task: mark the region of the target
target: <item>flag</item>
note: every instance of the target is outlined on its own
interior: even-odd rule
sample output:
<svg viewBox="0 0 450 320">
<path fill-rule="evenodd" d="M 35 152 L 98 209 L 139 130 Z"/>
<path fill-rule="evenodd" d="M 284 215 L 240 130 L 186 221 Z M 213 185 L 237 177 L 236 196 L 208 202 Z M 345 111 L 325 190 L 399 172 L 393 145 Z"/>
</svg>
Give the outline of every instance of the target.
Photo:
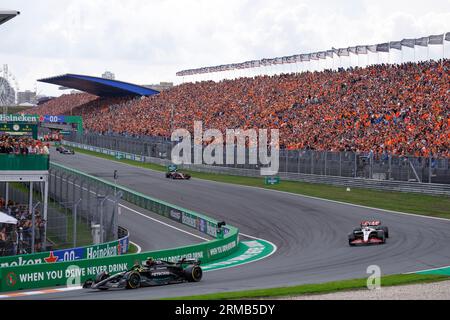
<svg viewBox="0 0 450 320">
<path fill-rule="evenodd" d="M 433 35 L 429 36 L 429 40 L 428 44 L 431 45 L 443 45 L 444 38 L 444 34 L 440 35 Z"/>
<path fill-rule="evenodd" d="M 275 58 L 275 60 L 274 64 L 277 64 L 275 65 L 279 64 L 283 64 L 283 58 L 281 57 L 277 57 L 279 58 Z"/>
<path fill-rule="evenodd" d="M 406 47 L 413 48 L 415 47 L 415 39 L 404 39 L 401 41 L 401 45 Z"/>
<path fill-rule="evenodd" d="M 381 43 L 383 44 L 378 44 L 376 47 L 376 51 L 379 52 L 389 52 L 389 43 Z"/>
<path fill-rule="evenodd" d="M 354 54 L 358 54 L 357 49 L 357 47 L 350 47 L 349 46 L 348 51 Z"/>
<path fill-rule="evenodd" d="M 390 49 L 402 50 L 402 46 L 401 41 L 392 41 L 394 42 L 390 42 L 389 45 Z"/>
<path fill-rule="evenodd" d="M 310 59 L 313 60 L 319 60 L 318 53 L 314 53 L 310 54 Z"/>
<path fill-rule="evenodd" d="M 326 51 L 322 51 L 324 52 L 319 52 L 318 54 L 318 58 L 321 59 L 326 59 Z"/>
<path fill-rule="evenodd" d="M 333 53 L 339 56 L 339 50 L 333 47 L 332 49 Z"/>
<path fill-rule="evenodd" d="M 301 62 L 302 60 L 301 59 L 301 55 L 299 54 L 294 56 L 295 58 L 295 62 L 298 63 L 296 62 Z"/>
<path fill-rule="evenodd" d="M 261 63 L 263 66 L 267 66 L 271 65 L 270 59 L 262 59 Z"/>
<path fill-rule="evenodd" d="M 356 48 L 357 54 L 365 54 L 369 53 L 367 51 L 367 47 L 365 46 L 357 46 Z"/>
<path fill-rule="evenodd" d="M 450 41 L 450 32 L 448 33 L 446 33 L 445 38 L 446 41 Z"/>
<path fill-rule="evenodd" d="M 310 61 L 310 55 L 308 54 L 302 54 L 301 57 L 301 61 Z"/>
<path fill-rule="evenodd" d="M 366 46 L 366 47 L 369 52 L 376 53 L 377 51 L 377 45 L 368 45 L 370 46 Z"/>
<path fill-rule="evenodd" d="M 295 55 L 288 57 L 288 62 L 291 63 L 296 63 L 296 55 Z"/>
<path fill-rule="evenodd" d="M 415 44 L 416 46 L 420 46 L 427 47 L 428 45 L 428 37 L 424 37 L 416 39 L 415 40 Z"/>
<path fill-rule="evenodd" d="M 334 51 L 333 50 L 330 50 L 326 51 L 326 56 L 332 58 L 333 58 L 333 55 Z"/>
<path fill-rule="evenodd" d="M 261 61 L 259 60 L 256 60 L 252 61 L 252 67 L 256 68 L 254 67 L 260 67 L 261 65 Z"/>
<path fill-rule="evenodd" d="M 285 64 L 289 63 L 288 58 L 289 57 L 284 56 L 286 57 L 282 57 L 282 63 Z"/>
</svg>

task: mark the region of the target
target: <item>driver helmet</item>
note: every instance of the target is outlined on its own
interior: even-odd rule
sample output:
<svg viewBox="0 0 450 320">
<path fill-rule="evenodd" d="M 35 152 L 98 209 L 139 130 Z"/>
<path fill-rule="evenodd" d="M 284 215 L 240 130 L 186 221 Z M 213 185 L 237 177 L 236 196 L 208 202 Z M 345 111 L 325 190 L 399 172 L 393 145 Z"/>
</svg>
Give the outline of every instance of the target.
<svg viewBox="0 0 450 320">
<path fill-rule="evenodd" d="M 155 262 L 153 258 L 152 257 L 148 257 L 146 261 L 146 265 L 149 266 L 155 265 L 154 264 Z"/>
</svg>

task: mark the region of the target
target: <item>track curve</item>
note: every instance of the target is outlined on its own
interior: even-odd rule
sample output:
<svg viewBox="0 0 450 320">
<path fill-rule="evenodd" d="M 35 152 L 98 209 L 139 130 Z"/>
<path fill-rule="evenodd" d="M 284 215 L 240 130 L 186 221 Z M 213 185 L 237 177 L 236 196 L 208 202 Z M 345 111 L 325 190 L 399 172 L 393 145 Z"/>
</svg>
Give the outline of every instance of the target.
<svg viewBox="0 0 450 320">
<path fill-rule="evenodd" d="M 143 289 L 131 292 L 125 291 L 103 293 L 78 291 L 31 297 L 35 299 L 146 299 L 285 286 L 365 277 L 368 265 L 380 265 L 383 274 L 395 274 L 450 265 L 450 221 L 417 216 L 406 215 L 342 204 L 290 194 L 261 189 L 194 179 L 190 181 L 170 181 L 161 173 L 81 154 L 72 157 L 53 154 L 52 161 L 113 182 L 113 170 L 119 170 L 119 184 L 148 195 L 207 215 L 238 227 L 242 233 L 272 241 L 278 248 L 277 253 L 265 260 L 244 266 L 205 274 L 205 280 L 201 283 Z M 379 219 L 390 228 L 391 237 L 385 246 L 350 248 L 347 242 L 347 235 L 360 221 L 367 219 Z"/>
</svg>

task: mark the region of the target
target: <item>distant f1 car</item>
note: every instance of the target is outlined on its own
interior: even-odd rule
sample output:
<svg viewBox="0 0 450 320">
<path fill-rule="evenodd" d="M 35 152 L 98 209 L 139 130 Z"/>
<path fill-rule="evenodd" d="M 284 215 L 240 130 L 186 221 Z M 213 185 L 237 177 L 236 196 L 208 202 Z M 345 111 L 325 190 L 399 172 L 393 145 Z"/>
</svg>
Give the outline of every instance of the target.
<svg viewBox="0 0 450 320">
<path fill-rule="evenodd" d="M 360 227 L 354 229 L 354 230 L 349 236 L 349 245 L 352 246 L 360 245 L 381 244 L 385 244 L 388 237 L 389 239 L 389 232 L 388 227 L 382 226 L 380 221 L 365 221 L 361 223 Z"/>
<path fill-rule="evenodd" d="M 155 261 L 153 265 L 139 266 L 134 266 L 131 270 L 117 274 L 112 276 L 105 272 L 99 273 L 94 280 L 89 280 L 84 283 L 83 288 L 88 289 L 100 290 L 119 289 L 136 289 L 140 287 L 146 287 L 157 286 L 190 282 L 200 282 L 202 278 L 203 274 L 199 261 L 195 260 L 183 259 L 175 263 L 164 261 Z"/>
<path fill-rule="evenodd" d="M 59 152 L 59 153 L 64 154 L 74 155 L 75 153 L 75 151 L 70 149 L 68 149 L 63 146 L 60 146 L 55 149 Z"/>
<path fill-rule="evenodd" d="M 189 174 L 176 171 L 172 171 L 174 172 L 167 172 L 166 174 L 166 178 L 170 179 L 179 180 L 189 180 L 191 179 L 191 175 L 189 175 Z"/>
</svg>

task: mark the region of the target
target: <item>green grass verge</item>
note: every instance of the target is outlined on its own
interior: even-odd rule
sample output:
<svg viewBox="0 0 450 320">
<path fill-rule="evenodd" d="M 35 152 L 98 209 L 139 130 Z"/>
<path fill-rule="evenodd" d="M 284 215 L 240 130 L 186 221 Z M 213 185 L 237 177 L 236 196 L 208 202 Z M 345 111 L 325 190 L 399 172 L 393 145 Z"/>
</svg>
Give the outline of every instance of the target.
<svg viewBox="0 0 450 320">
<path fill-rule="evenodd" d="M 286 181 L 282 181 L 280 185 L 270 186 L 265 186 L 263 178 L 244 177 L 194 172 L 185 170 L 195 178 L 226 183 L 258 187 L 316 197 L 331 200 L 395 211 L 404 212 L 446 218 L 450 218 L 450 197 L 442 196 L 435 196 L 411 193 L 405 193 L 389 191 L 381 191 L 353 188 L 351 192 L 347 192 L 345 187 L 339 187 L 322 184 L 315 184 L 300 182 Z M 162 172 L 167 171 L 166 167 L 154 164 L 145 163 L 141 163 L 127 159 L 119 160 L 112 156 L 86 150 L 82 149 L 74 148 L 75 151 L 81 153 L 140 167 Z"/>
<path fill-rule="evenodd" d="M 357 279 L 353 280 L 348 280 L 319 284 L 309 284 L 297 286 L 271 289 L 265 289 L 245 291 L 238 292 L 220 293 L 204 295 L 191 296 L 163 299 L 164 300 L 226 300 L 249 299 L 264 298 L 289 297 L 305 295 L 333 293 L 337 292 L 353 290 L 367 290 L 367 279 Z M 397 286 L 402 285 L 424 283 L 428 283 L 444 281 L 450 279 L 450 277 L 443 276 L 408 274 L 406 275 L 394 275 L 382 277 L 381 282 L 382 287 Z"/>
<path fill-rule="evenodd" d="M 130 243 L 129 246 L 128 254 L 134 254 L 138 253 L 138 248 L 132 243 Z"/>
</svg>

